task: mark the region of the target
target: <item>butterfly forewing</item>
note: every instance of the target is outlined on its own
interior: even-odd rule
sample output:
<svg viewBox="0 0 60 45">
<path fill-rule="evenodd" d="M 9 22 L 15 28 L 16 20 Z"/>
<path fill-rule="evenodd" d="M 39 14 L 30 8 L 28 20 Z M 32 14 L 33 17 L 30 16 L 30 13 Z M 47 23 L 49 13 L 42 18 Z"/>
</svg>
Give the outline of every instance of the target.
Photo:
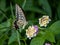
<svg viewBox="0 0 60 45">
<path fill-rule="evenodd" d="M 22 10 L 19 6 L 19 5 L 16 4 L 16 13 L 17 25 L 19 26 L 27 24 L 26 23 L 25 15 L 24 14 Z"/>
</svg>

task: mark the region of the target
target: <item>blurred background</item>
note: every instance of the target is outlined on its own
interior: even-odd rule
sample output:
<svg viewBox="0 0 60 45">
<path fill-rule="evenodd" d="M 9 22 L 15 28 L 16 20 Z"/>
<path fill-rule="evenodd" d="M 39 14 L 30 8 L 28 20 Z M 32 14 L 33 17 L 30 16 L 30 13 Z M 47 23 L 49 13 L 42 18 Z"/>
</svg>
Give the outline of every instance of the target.
<svg viewBox="0 0 60 45">
<path fill-rule="evenodd" d="M 0 0 L 0 23 L 1 23 L 12 17 L 13 16 L 11 15 L 15 16 L 15 4 L 17 4 L 22 8 L 24 13 L 27 20 L 31 20 L 32 22 L 36 21 L 34 22 L 38 22 L 35 20 L 39 20 L 37 19 L 39 18 L 43 15 L 47 15 L 51 17 L 49 18 L 51 18 L 53 22 L 60 19 L 60 0 Z M 12 13 L 13 13 L 14 14 L 12 14 Z"/>
<path fill-rule="evenodd" d="M 4 23 L 5 22 L 11 18 L 13 19 L 14 17 L 16 17 L 16 14 L 15 14 L 15 4 L 18 4 L 22 9 L 24 13 L 27 21 L 32 21 L 30 23 L 32 23 L 32 24 L 37 24 L 38 25 L 38 19 L 44 15 L 48 15 L 50 18 L 52 20 L 51 23 L 49 25 L 51 25 L 53 23 L 59 20 L 60 20 L 60 0 L 0 0 L 0 24 Z M 59 34 L 56 36 L 57 39 L 56 40 L 57 41 L 57 45 L 60 45 L 59 43 L 60 43 L 60 36 L 59 36 L 60 35 L 60 32 L 59 31 L 60 31 L 60 30 L 59 31 L 57 31 L 57 34 L 59 32 Z M 56 27 L 57 27 L 57 29 L 60 29 L 60 28 L 58 28 L 60 26 L 59 23 L 58 24 L 56 24 L 57 26 Z M 4 30 L 2 31 L 4 35 L 5 32 L 9 29 L 6 30 L 6 31 Z M 30 42 L 29 42 L 30 40 L 27 40 L 27 44 L 29 44 Z M 7 35 L 9 34 L 9 37 L 11 33 L 9 32 L 7 33 Z M 53 29 L 56 30 L 55 28 L 54 25 L 51 28 L 54 27 Z M 2 35 L 2 33 L 0 33 L 0 36 Z M 1 44 L 1 39 L 0 39 L 0 44 Z M 2 39 L 5 39 L 5 38 L 2 38 Z M 2 24 L 1 26 L 3 26 Z M 23 43 L 22 45 L 24 45 Z M 5 41 L 8 42 L 8 41 Z M 7 23 L 5 25 L 7 24 Z M 9 23 L 8 24 L 9 25 Z M 7 43 L 6 44 L 7 45 Z M 17 45 L 19 45 L 17 44 Z M 59 25 L 59 26 L 58 25 Z M 11 30 L 11 29 L 10 30 Z M 48 33 L 49 34 L 49 33 Z M 51 34 L 51 33 L 50 33 Z M 6 36 L 7 37 L 7 36 Z M 49 37 L 50 38 L 50 37 Z M 7 39 L 8 40 L 8 39 Z M 4 44 L 5 44 L 5 43 Z M 55 45 L 55 44 L 54 45 Z"/>
</svg>

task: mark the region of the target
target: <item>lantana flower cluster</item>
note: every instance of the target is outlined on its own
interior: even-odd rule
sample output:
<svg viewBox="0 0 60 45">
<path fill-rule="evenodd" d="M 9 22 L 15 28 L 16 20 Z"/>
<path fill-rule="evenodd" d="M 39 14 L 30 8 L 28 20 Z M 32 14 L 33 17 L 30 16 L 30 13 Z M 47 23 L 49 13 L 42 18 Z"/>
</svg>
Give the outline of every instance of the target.
<svg viewBox="0 0 60 45">
<path fill-rule="evenodd" d="M 36 36 L 38 31 L 38 27 L 36 26 L 29 26 L 27 30 L 26 28 L 26 32 L 27 38 L 31 39 L 31 38 Z"/>
<path fill-rule="evenodd" d="M 27 38 L 31 39 L 31 38 L 36 36 L 38 32 L 38 26 L 36 25 L 34 26 L 29 26 L 27 30 L 26 28 L 26 34 Z M 44 26 L 45 28 L 47 25 L 51 20 L 49 17 L 50 16 L 44 16 L 40 18 L 39 19 L 39 23 L 40 27 Z"/>
<path fill-rule="evenodd" d="M 49 19 L 49 16 L 44 16 L 40 18 L 39 17 L 39 22 L 40 26 L 42 26 L 46 27 L 50 20 L 51 22 L 51 19 Z"/>
</svg>

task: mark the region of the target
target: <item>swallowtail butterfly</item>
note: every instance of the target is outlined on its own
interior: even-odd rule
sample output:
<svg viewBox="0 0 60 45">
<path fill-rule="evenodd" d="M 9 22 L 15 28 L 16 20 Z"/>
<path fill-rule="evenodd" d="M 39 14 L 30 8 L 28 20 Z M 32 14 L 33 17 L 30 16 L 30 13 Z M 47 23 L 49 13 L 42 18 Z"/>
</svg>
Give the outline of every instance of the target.
<svg viewBox="0 0 60 45">
<path fill-rule="evenodd" d="M 15 14 L 16 12 L 16 20 L 14 24 L 15 24 L 15 28 L 18 29 L 16 28 L 23 27 L 24 28 L 26 26 L 27 22 L 24 14 L 22 10 L 19 6 L 18 4 L 14 5 L 17 7 L 15 8 L 16 10 Z"/>
</svg>

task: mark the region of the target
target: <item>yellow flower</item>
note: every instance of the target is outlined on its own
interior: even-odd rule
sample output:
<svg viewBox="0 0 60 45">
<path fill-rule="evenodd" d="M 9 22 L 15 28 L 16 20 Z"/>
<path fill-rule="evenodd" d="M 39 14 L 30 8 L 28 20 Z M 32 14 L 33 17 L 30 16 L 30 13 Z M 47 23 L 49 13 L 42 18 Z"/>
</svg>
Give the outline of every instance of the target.
<svg viewBox="0 0 60 45">
<path fill-rule="evenodd" d="M 39 17 L 39 22 L 40 26 L 42 26 L 46 27 L 50 20 L 51 22 L 51 19 L 49 19 L 49 16 L 44 16 L 40 18 Z"/>
<path fill-rule="evenodd" d="M 27 38 L 31 39 L 32 37 L 36 36 L 38 29 L 38 27 L 36 26 L 29 26 L 27 30 L 26 28 L 26 34 Z"/>
</svg>

